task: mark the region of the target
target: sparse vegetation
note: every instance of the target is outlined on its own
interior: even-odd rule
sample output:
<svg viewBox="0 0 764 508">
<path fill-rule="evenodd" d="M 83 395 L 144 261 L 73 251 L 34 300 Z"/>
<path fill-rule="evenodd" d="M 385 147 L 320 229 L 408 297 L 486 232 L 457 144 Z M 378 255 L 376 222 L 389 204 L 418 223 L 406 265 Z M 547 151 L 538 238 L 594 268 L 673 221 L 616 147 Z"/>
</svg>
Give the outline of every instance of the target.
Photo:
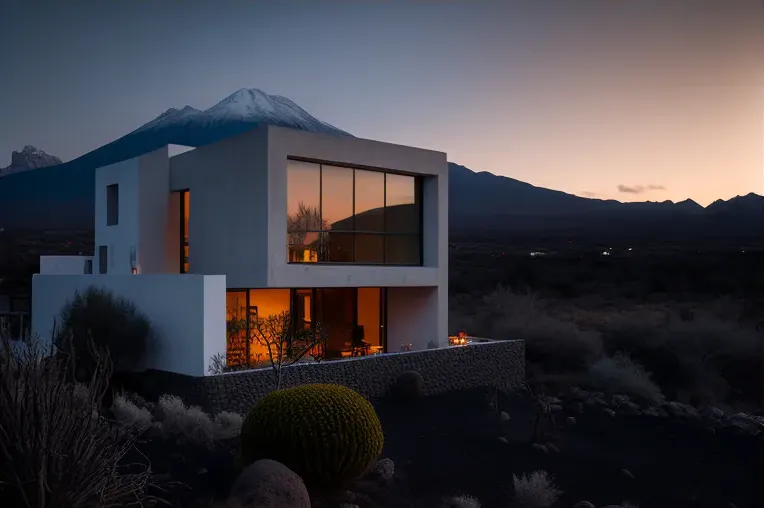
<svg viewBox="0 0 764 508">
<path fill-rule="evenodd" d="M 87 380 L 95 368 L 94 361 L 88 350 L 88 345 L 91 340 L 99 347 L 108 351 L 116 372 L 127 372 L 141 369 L 151 335 L 151 327 L 148 320 L 133 303 L 105 289 L 92 286 L 81 292 L 76 292 L 63 308 L 53 342 L 60 354 L 67 354 L 71 351 L 76 359 L 76 380 Z"/>
<path fill-rule="evenodd" d="M 521 507 L 526 508 L 546 508 L 551 507 L 563 492 L 553 483 L 553 477 L 543 470 L 538 470 L 527 475 L 523 474 L 519 476 L 513 475 L 513 483 L 516 503 Z"/>
<path fill-rule="evenodd" d="M 107 389 L 111 370 L 107 352 L 90 344 L 89 352 L 92 356 L 89 381 L 85 384 L 72 384 L 68 375 L 75 367 L 75 355 L 57 356 L 52 348 L 45 348 L 36 341 L 16 345 L 6 336 L 1 336 L 0 344 L 0 505 L 33 508 L 67 508 L 116 507 L 136 505 L 144 498 L 151 471 L 148 466 L 128 468 L 124 460 L 135 447 L 134 435 L 116 432 L 115 426 L 99 414 L 102 399 Z"/>
<path fill-rule="evenodd" d="M 759 382 L 763 363 L 761 337 L 750 320 L 733 318 L 744 310 L 728 298 L 702 304 L 678 306 L 663 304 L 607 304 L 601 301 L 544 299 L 535 294 L 519 293 L 500 287 L 490 294 L 476 298 L 458 294 L 451 302 L 451 330 L 469 330 L 471 334 L 499 339 L 517 337 L 525 339 L 529 375 L 555 389 L 587 385 L 608 391 L 615 391 L 657 403 L 665 398 L 698 405 L 717 405 L 748 411 L 762 400 L 764 385 Z"/>
<path fill-rule="evenodd" d="M 659 404 L 663 402 L 664 398 L 659 387 L 653 382 L 650 375 L 642 366 L 635 362 L 626 354 L 620 352 L 612 356 L 604 356 L 591 365 L 589 369 L 589 384 L 594 388 L 609 394 L 622 394 L 627 395 L 635 399 L 644 401 L 651 404 Z"/>
</svg>

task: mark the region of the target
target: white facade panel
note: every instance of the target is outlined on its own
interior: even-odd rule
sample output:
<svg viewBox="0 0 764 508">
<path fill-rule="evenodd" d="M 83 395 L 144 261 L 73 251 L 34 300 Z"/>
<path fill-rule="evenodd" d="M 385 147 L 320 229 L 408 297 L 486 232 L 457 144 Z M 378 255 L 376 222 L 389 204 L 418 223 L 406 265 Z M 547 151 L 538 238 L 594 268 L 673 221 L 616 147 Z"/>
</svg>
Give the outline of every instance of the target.
<svg viewBox="0 0 764 508">
<path fill-rule="evenodd" d="M 402 287 L 388 289 L 387 314 L 387 340 L 388 352 L 398 352 L 409 345 L 415 350 L 427 349 L 431 342 L 440 347 L 446 347 L 448 343 L 448 336 L 447 293 L 436 287 Z"/>
<path fill-rule="evenodd" d="M 106 247 L 106 274 L 131 274 L 133 259 L 137 254 L 139 239 L 139 175 L 140 157 L 129 160 L 96 169 L 95 186 L 95 221 L 94 234 L 95 244 L 93 273 L 99 273 L 101 261 L 99 254 L 101 247 Z M 114 225 L 107 225 L 107 189 L 108 185 L 118 185 L 118 222 Z"/>
<path fill-rule="evenodd" d="M 172 190 L 189 190 L 189 273 L 226 274 L 229 287 L 266 287 L 268 191 L 267 187 L 266 146 L 266 130 L 255 130 L 170 158 Z"/>
<path fill-rule="evenodd" d="M 32 334 L 42 340 L 49 340 L 54 324 L 66 302 L 72 298 L 76 291 L 82 291 L 91 286 L 104 288 L 134 303 L 149 319 L 155 335 L 148 352 L 145 368 L 161 370 L 194 376 L 206 376 L 211 357 L 217 353 L 225 353 L 226 342 L 225 307 L 225 276 L 174 275 L 34 275 L 32 301 Z"/>
<path fill-rule="evenodd" d="M 89 265 L 92 271 L 93 256 L 40 256 L 40 274 L 53 275 L 82 275 L 88 273 L 86 269 Z"/>
</svg>

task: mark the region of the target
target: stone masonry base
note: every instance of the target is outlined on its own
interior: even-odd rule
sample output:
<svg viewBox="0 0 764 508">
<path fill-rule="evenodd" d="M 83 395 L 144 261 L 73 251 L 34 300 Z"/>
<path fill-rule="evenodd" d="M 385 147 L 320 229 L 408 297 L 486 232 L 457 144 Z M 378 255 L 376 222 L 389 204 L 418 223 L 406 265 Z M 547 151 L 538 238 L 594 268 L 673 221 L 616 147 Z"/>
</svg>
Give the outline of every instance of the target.
<svg viewBox="0 0 764 508">
<path fill-rule="evenodd" d="M 400 373 L 411 370 L 418 371 L 424 378 L 426 395 L 432 395 L 457 390 L 482 386 L 511 389 L 525 380 L 525 350 L 523 340 L 506 341 L 496 341 L 421 351 L 376 355 L 369 357 L 314 363 L 304 363 L 284 367 L 282 373 L 282 388 L 311 383 L 338 383 L 349 387 L 370 398 L 387 396 L 391 387 Z M 179 395 L 187 404 L 200 406 L 206 411 L 214 414 L 224 410 L 244 414 L 262 397 L 273 390 L 275 372 L 270 368 L 203 377 L 193 377 L 159 371 L 143 373 L 126 383 L 125 388 L 137 391 L 146 397 L 154 400 L 164 393 Z"/>
</svg>

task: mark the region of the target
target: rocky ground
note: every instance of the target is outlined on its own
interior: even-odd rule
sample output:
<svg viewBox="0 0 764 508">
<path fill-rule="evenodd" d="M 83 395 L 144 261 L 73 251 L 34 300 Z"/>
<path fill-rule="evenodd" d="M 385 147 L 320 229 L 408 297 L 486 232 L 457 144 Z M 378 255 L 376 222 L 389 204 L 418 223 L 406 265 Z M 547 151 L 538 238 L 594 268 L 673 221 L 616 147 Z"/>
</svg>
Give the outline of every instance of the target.
<svg viewBox="0 0 764 508">
<path fill-rule="evenodd" d="M 756 508 L 764 506 L 764 439 L 762 418 L 740 415 L 727 416 L 712 407 L 701 411 L 675 402 L 647 408 L 622 396 L 608 397 L 600 393 L 575 390 L 557 398 L 531 397 L 527 391 L 505 394 L 487 389 L 473 389 L 408 401 L 389 398 L 373 401 L 385 432 L 382 468 L 340 492 L 310 494 L 313 508 L 473 508 L 477 505 L 443 503 L 456 496 L 472 496 L 480 501 L 482 508 L 517 506 L 513 477 L 541 470 L 548 472 L 562 493 L 553 507 L 639 506 L 643 508 Z M 212 506 L 208 501 L 198 504 L 198 499 L 224 499 L 238 476 L 234 458 L 238 440 L 231 439 L 213 453 L 163 453 L 176 447 L 153 441 L 153 450 L 146 449 L 158 476 L 194 487 L 176 490 L 178 506 Z"/>
</svg>

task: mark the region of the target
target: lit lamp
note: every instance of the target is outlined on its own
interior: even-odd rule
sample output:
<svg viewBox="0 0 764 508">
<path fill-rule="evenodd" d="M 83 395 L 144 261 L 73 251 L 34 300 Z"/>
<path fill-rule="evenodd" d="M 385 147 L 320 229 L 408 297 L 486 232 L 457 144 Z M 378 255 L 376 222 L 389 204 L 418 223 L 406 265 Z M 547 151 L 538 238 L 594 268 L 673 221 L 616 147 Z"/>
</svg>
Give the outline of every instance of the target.
<svg viewBox="0 0 764 508">
<path fill-rule="evenodd" d="M 133 274 L 137 274 L 137 258 L 136 249 L 135 247 L 131 247 L 130 252 L 130 257 L 131 273 Z"/>
</svg>

